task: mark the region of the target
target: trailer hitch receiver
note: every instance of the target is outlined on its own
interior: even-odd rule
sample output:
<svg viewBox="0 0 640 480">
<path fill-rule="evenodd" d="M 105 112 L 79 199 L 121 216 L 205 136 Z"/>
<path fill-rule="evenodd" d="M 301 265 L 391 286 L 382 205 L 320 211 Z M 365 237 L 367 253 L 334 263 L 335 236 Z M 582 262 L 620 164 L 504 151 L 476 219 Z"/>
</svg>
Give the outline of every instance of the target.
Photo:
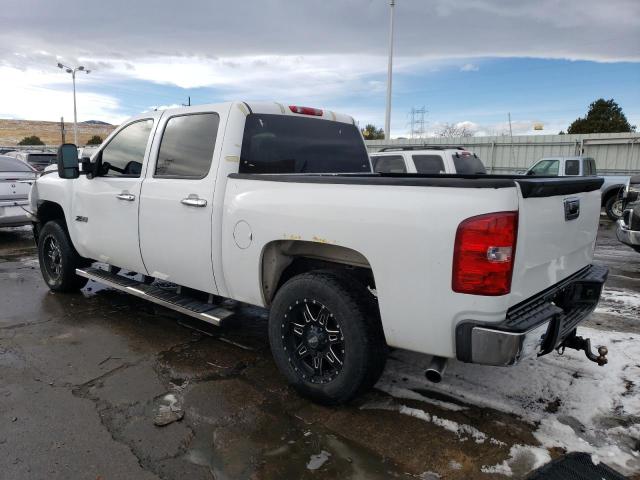
<svg viewBox="0 0 640 480">
<path fill-rule="evenodd" d="M 600 366 L 603 366 L 608 363 L 608 359 L 606 357 L 608 353 L 608 348 L 605 346 L 599 346 L 597 350 L 598 354 L 597 356 L 591 349 L 591 341 L 589 338 L 585 338 L 578 336 L 574 333 L 566 338 L 562 344 L 558 347 L 558 351 L 561 355 L 567 347 L 578 351 L 583 350 L 588 359 L 596 363 Z"/>
</svg>

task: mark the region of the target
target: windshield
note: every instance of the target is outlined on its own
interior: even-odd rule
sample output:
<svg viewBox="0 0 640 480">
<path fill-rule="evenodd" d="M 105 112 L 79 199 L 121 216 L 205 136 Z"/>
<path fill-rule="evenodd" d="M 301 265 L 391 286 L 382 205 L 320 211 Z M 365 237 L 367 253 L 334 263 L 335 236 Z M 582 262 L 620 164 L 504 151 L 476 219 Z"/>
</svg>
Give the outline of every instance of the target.
<svg viewBox="0 0 640 480">
<path fill-rule="evenodd" d="M 369 158 L 361 135 L 356 126 L 344 123 L 310 118 L 268 114 L 249 114 L 246 119 L 241 155 L 240 173 L 348 173 L 371 172 Z"/>
<path fill-rule="evenodd" d="M 456 172 L 458 174 L 465 174 L 469 175 L 480 174 L 486 174 L 486 170 L 481 160 L 474 154 L 470 152 L 463 151 L 461 152 L 457 152 L 453 155 L 452 155 Z"/>
<path fill-rule="evenodd" d="M 26 172 L 33 173 L 33 170 L 30 166 L 19 160 L 11 157 L 2 156 L 0 159 L 0 172 Z"/>
</svg>

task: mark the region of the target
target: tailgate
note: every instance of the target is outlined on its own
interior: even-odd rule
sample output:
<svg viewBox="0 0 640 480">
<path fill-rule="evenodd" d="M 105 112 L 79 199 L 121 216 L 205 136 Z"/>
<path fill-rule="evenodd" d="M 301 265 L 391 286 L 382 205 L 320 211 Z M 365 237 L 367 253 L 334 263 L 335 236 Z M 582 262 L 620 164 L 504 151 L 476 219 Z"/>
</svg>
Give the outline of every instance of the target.
<svg viewBox="0 0 640 480">
<path fill-rule="evenodd" d="M 519 186 L 519 222 L 515 261 L 512 282 L 510 306 L 516 304 L 563 280 L 591 263 L 597 234 L 601 207 L 601 194 L 600 189 L 603 179 L 595 177 L 570 179 L 564 178 L 546 178 L 516 179 Z"/>
</svg>

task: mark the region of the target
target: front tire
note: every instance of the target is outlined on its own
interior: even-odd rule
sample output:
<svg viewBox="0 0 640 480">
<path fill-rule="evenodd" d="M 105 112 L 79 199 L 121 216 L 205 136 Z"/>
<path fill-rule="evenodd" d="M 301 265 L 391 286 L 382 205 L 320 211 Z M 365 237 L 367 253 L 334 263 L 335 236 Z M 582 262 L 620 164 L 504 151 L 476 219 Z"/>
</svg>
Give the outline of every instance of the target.
<svg viewBox="0 0 640 480">
<path fill-rule="evenodd" d="M 345 403 L 373 386 L 382 373 L 386 359 L 386 346 L 377 313 L 372 309 L 367 295 L 371 295 L 364 286 L 354 279 L 329 271 L 317 271 L 299 275 L 286 282 L 277 293 L 271 308 L 269 322 L 269 336 L 272 353 L 277 366 L 293 387 L 301 394 L 319 403 L 331 405 Z"/>
<path fill-rule="evenodd" d="M 607 215 L 612 221 L 616 221 L 622 216 L 623 210 L 623 201 L 618 194 L 614 194 L 609 197 L 605 203 L 605 211 Z"/>
<path fill-rule="evenodd" d="M 58 292 L 70 292 L 78 290 L 85 286 L 88 280 L 75 274 L 75 269 L 87 265 L 88 261 L 80 256 L 73 246 L 66 230 L 59 221 L 48 221 L 41 230 L 38 239 L 38 250 L 40 267 L 44 279 L 50 290 Z"/>
</svg>

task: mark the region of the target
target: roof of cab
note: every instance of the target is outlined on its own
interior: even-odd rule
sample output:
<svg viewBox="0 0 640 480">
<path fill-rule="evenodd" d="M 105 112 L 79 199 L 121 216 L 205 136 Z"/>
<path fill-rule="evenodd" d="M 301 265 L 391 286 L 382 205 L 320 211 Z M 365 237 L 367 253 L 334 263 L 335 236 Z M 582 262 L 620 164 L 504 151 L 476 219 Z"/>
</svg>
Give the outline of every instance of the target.
<svg viewBox="0 0 640 480">
<path fill-rule="evenodd" d="M 275 102 L 234 101 L 232 102 L 225 102 L 213 104 L 205 104 L 179 107 L 166 110 L 172 113 L 188 112 L 196 109 L 201 110 L 210 107 L 219 109 L 224 108 L 231 108 L 235 105 L 244 110 L 247 109 L 251 113 L 274 114 L 297 116 L 335 121 L 355 125 L 355 120 L 351 116 L 334 112 L 330 110 L 319 108 L 322 111 L 322 115 L 311 115 L 297 113 L 293 112 L 291 108 L 292 104 L 286 104 Z M 149 112 L 129 118 L 129 120 L 148 118 Z"/>
</svg>

